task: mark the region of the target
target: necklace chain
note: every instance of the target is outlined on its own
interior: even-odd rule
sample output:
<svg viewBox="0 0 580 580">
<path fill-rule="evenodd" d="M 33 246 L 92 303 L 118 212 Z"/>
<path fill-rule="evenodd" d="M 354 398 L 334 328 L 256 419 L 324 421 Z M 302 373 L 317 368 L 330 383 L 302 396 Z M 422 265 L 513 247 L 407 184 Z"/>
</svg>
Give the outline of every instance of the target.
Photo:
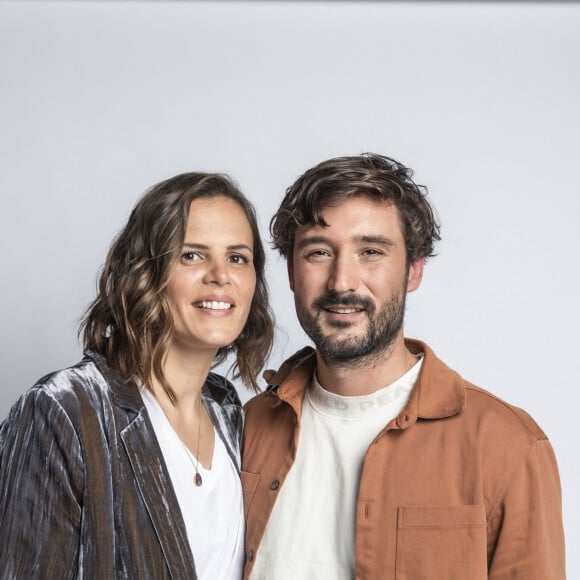
<svg viewBox="0 0 580 580">
<path fill-rule="evenodd" d="M 195 462 L 193 461 L 192 456 L 193 455 L 189 449 L 178 435 L 178 438 L 183 447 L 187 457 L 193 467 L 195 471 L 193 479 L 193 483 L 198 487 L 202 486 L 203 482 L 203 479 L 199 470 L 199 455 L 201 432 L 202 410 L 201 408 L 202 402 L 200 398 L 198 420 L 198 435 L 196 451 L 195 458 Z"/>
<path fill-rule="evenodd" d="M 203 484 L 203 480 L 199 471 L 199 456 L 201 428 L 201 421 L 202 419 L 201 414 L 202 410 L 201 407 L 202 403 L 200 398 L 199 408 L 198 427 L 198 434 L 196 454 L 195 474 L 194 478 L 194 482 L 197 487 L 199 487 Z"/>
</svg>

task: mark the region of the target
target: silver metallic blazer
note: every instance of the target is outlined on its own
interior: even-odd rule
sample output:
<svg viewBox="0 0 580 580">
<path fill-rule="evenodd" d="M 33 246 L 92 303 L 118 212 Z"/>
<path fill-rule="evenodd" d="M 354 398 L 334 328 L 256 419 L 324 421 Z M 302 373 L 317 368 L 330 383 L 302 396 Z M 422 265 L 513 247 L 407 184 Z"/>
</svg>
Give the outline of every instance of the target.
<svg viewBox="0 0 580 580">
<path fill-rule="evenodd" d="M 8 417 L 0 426 L 0 579 L 68 579 L 196 579 L 195 567 L 180 509 L 151 423 L 136 384 L 123 382 L 100 355 L 88 351 L 78 365 L 44 377 L 15 404 Z M 240 441 L 243 425 L 243 416 L 236 390 L 222 377 L 211 372 L 202 391 L 204 402 L 235 465 L 240 466 Z M 202 522 L 209 535 L 213 532 L 211 522 Z"/>
</svg>

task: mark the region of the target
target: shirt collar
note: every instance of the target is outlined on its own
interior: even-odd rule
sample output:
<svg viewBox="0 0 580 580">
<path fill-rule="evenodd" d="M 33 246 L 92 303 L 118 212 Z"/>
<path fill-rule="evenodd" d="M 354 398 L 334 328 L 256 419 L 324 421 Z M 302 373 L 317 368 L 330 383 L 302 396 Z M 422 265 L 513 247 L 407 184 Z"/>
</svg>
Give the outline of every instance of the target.
<svg viewBox="0 0 580 580">
<path fill-rule="evenodd" d="M 460 375 L 443 363 L 426 344 L 417 340 L 405 339 L 406 346 L 414 354 L 422 354 L 424 359 L 417 381 L 406 406 L 395 420 L 397 428 L 405 429 L 418 419 L 434 420 L 452 416 L 461 412 L 465 405 L 466 395 L 464 382 Z M 272 395 L 272 405 L 277 406 L 283 401 L 291 405 L 299 417 L 300 416 L 304 391 L 310 382 L 316 366 L 315 350 L 310 347 L 305 347 L 283 363 L 277 372 L 270 370 L 263 374 L 269 385 L 266 392 Z"/>
</svg>

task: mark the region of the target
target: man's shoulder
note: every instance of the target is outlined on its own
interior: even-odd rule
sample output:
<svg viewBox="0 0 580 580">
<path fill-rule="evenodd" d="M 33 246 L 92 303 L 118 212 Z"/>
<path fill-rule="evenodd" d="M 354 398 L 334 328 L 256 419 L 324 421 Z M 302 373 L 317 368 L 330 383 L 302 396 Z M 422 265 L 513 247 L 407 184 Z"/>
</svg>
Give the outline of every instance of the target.
<svg viewBox="0 0 580 580">
<path fill-rule="evenodd" d="M 263 376 L 267 383 L 268 387 L 268 392 L 274 391 L 282 384 L 298 369 L 315 361 L 315 350 L 311 347 L 307 346 L 300 349 L 282 363 L 278 370 L 269 369 L 263 372 Z"/>
<path fill-rule="evenodd" d="M 521 408 L 507 402 L 492 392 L 468 382 L 465 382 L 466 396 L 466 405 L 464 411 L 466 418 L 476 420 L 479 425 L 488 426 L 499 433 L 513 437 L 517 437 L 529 442 L 547 438 L 544 432 L 528 412 Z"/>
<path fill-rule="evenodd" d="M 314 370 L 315 364 L 315 350 L 311 347 L 304 347 L 285 360 L 277 370 L 269 369 L 262 373 L 267 384 L 266 390 L 252 398 L 244 406 L 246 417 L 246 422 L 251 421 L 254 414 L 262 414 L 270 412 L 276 413 L 275 409 L 289 407 L 281 404 L 284 400 L 292 406 L 298 404 Z"/>
<path fill-rule="evenodd" d="M 270 392 L 267 391 L 256 394 L 244 403 L 243 408 L 246 415 L 254 410 L 262 408 L 264 405 L 268 406 L 268 402 L 272 395 Z"/>
<path fill-rule="evenodd" d="M 489 438 L 508 437 L 511 442 L 519 441 L 526 445 L 541 439 L 546 439 L 546 435 L 530 415 L 522 409 L 507 402 L 493 393 L 470 382 L 439 359 L 427 345 L 418 341 L 409 341 L 409 345 L 417 352 L 424 352 L 424 366 L 421 378 L 423 382 L 418 404 L 420 417 L 429 419 L 456 414 L 456 418 L 467 430 L 472 429 Z M 451 409 L 455 404 L 454 413 L 443 413 L 442 410 Z"/>
</svg>

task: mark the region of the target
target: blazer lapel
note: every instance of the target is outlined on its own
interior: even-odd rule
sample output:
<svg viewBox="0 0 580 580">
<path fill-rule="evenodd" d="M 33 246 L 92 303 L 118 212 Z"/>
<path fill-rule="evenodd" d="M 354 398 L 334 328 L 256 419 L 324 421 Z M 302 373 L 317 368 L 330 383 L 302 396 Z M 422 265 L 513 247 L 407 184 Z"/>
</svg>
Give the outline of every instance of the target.
<svg viewBox="0 0 580 580">
<path fill-rule="evenodd" d="M 154 435 L 152 428 L 142 410 L 137 416 L 120 434 L 142 497 L 157 533 L 172 578 L 192 580 L 190 575 L 184 576 L 181 571 L 189 570 L 194 571 L 195 567 L 181 513 L 162 454 Z"/>
<path fill-rule="evenodd" d="M 101 355 L 88 351 L 86 354 L 93 359 L 110 386 L 116 405 L 124 411 L 127 420 L 125 428 L 121 429 L 120 436 L 126 451 L 139 491 L 157 534 L 171 577 L 175 580 L 196 580 L 196 575 L 194 562 L 180 508 L 158 443 L 137 386 L 133 382 L 125 383 L 109 366 Z"/>
</svg>

